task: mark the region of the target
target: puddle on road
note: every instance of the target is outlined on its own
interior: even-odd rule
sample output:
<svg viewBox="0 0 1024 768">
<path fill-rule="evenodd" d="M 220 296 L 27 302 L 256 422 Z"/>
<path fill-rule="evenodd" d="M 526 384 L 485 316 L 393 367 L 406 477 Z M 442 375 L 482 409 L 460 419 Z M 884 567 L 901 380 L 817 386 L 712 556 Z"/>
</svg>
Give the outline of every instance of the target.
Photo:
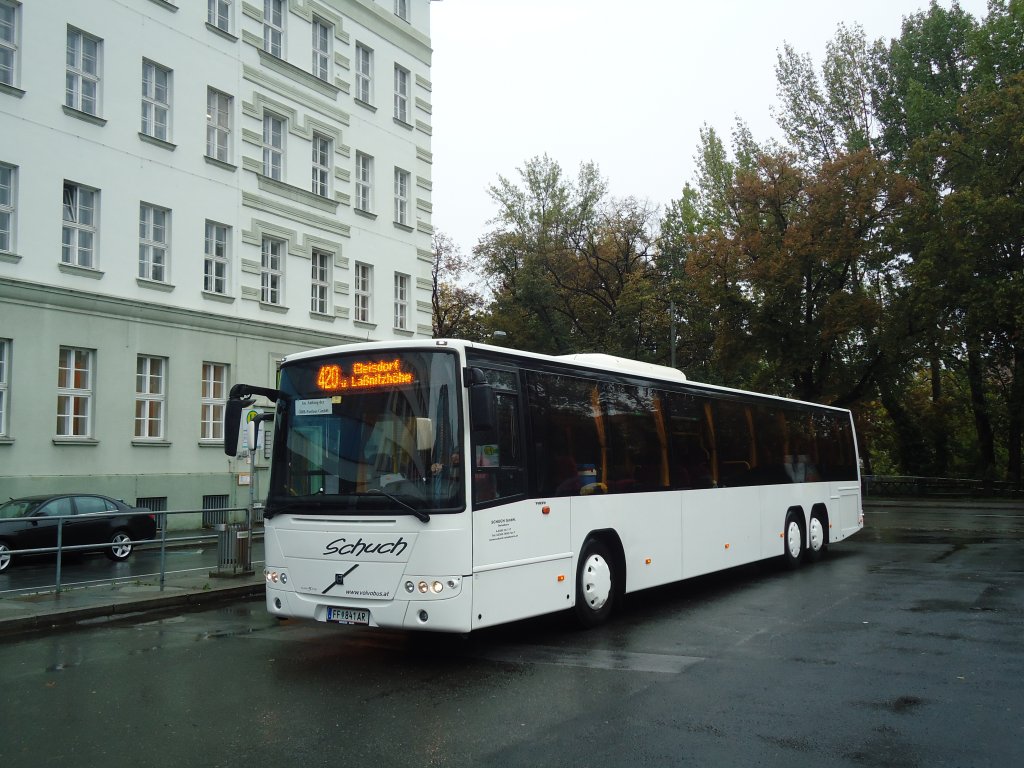
<svg viewBox="0 0 1024 768">
<path fill-rule="evenodd" d="M 517 664 L 538 664 L 624 671 L 650 672 L 664 674 L 678 674 L 697 663 L 704 661 L 703 657 L 684 656 L 589 649 L 578 649 L 532 646 L 528 647 L 495 647 L 468 654 L 478 659 Z"/>
</svg>

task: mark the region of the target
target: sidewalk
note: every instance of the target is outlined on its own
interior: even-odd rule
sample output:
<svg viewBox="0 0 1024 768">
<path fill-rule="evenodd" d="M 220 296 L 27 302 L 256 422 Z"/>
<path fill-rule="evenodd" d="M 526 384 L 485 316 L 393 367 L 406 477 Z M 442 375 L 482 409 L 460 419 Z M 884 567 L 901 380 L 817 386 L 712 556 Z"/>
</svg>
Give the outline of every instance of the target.
<svg viewBox="0 0 1024 768">
<path fill-rule="evenodd" d="M 262 568 L 256 568 L 254 574 L 233 576 L 211 576 L 210 572 L 217 570 L 215 565 L 210 568 L 185 574 L 167 574 L 162 592 L 157 575 L 135 580 L 97 586 L 66 588 L 60 593 L 48 592 L 0 597 L 0 636 L 116 620 L 147 612 L 187 607 L 196 608 L 221 602 L 263 596 L 265 583 Z M 195 532 L 175 531 L 172 535 L 185 536 Z"/>
</svg>

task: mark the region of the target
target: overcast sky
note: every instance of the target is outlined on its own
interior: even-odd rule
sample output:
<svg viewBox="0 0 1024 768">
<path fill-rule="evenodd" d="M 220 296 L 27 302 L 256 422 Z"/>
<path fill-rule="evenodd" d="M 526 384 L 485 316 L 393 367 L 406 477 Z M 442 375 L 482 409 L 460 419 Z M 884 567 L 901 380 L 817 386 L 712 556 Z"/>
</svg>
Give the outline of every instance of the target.
<svg viewBox="0 0 1024 768">
<path fill-rule="evenodd" d="M 580 162 L 595 161 L 615 197 L 637 196 L 662 207 L 679 196 L 685 182 L 692 181 L 700 128 L 706 122 L 727 140 L 738 115 L 750 126 L 757 142 L 780 134 L 769 110 L 777 103 L 774 68 L 784 42 L 813 58 L 818 69 L 839 23 L 862 25 L 869 40 L 899 36 L 903 16 L 927 8 L 927 0 L 557 0 L 442 0 L 431 3 L 432 73 L 433 224 L 469 254 L 497 211 L 486 191 L 500 174 L 518 180 L 517 170 L 530 158 L 547 153 L 574 179 Z M 985 14 L 985 0 L 961 0 L 960 6 L 980 19 Z"/>
</svg>

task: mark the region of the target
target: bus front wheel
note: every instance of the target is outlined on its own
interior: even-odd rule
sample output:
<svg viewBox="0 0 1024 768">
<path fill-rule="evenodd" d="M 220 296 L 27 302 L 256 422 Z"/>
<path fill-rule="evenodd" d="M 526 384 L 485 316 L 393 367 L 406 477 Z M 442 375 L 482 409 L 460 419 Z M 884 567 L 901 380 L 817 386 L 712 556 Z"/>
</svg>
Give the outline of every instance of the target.
<svg viewBox="0 0 1024 768">
<path fill-rule="evenodd" d="M 804 551 L 804 534 L 799 515 L 792 511 L 787 517 L 784 532 L 784 558 L 786 566 L 791 570 L 800 566 Z"/>
<path fill-rule="evenodd" d="M 615 590 L 616 576 L 613 563 L 606 545 L 598 539 L 591 538 L 586 541 L 580 556 L 577 569 L 575 613 L 578 621 L 585 628 L 595 627 L 607 620 L 612 611 L 615 600 Z"/>
</svg>

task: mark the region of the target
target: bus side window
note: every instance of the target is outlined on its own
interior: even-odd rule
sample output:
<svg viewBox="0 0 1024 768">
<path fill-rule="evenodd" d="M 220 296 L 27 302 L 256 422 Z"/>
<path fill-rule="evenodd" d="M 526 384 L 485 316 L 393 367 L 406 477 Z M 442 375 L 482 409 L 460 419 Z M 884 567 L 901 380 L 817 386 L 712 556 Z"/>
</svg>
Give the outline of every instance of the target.
<svg viewBox="0 0 1024 768">
<path fill-rule="evenodd" d="M 507 390 L 515 387 L 515 375 L 505 371 L 485 370 L 485 374 L 494 388 L 496 422 L 495 429 L 474 436 L 473 474 L 473 499 L 476 504 L 519 495 L 525 492 L 525 454 L 523 447 L 518 394 Z"/>
</svg>

